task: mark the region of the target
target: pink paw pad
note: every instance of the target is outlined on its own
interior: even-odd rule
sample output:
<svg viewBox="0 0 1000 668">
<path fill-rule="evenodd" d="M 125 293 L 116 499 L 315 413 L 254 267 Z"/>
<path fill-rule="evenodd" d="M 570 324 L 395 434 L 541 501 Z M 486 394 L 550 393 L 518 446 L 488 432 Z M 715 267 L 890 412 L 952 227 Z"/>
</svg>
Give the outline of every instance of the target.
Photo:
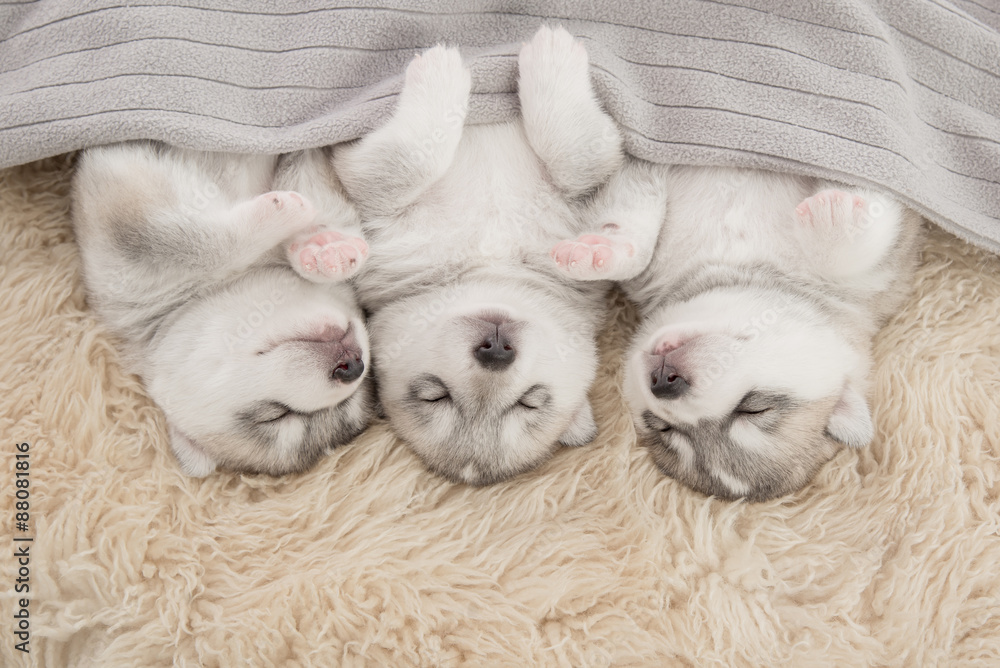
<svg viewBox="0 0 1000 668">
<path fill-rule="evenodd" d="M 600 235 L 588 234 L 580 236 L 576 241 L 561 241 L 552 250 L 550 254 L 555 261 L 557 265 L 567 270 L 592 270 L 599 271 L 608 268 L 617 251 L 620 250 L 630 257 L 634 254 L 634 248 L 629 244 L 621 244 Z"/>
<path fill-rule="evenodd" d="M 315 273 L 328 278 L 345 278 L 356 271 L 362 264 L 368 253 L 368 246 L 362 238 L 346 236 L 336 231 L 324 230 L 289 245 L 289 251 L 304 272 Z"/>
</svg>

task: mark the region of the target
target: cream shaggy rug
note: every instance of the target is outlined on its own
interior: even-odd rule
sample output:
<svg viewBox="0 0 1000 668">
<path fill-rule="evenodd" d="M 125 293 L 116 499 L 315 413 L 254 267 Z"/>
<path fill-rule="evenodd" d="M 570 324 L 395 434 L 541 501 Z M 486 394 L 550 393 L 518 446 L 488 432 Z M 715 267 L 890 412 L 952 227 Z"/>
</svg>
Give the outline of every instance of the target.
<svg viewBox="0 0 1000 668">
<path fill-rule="evenodd" d="M 162 418 L 135 378 L 121 373 L 118 356 L 86 307 L 68 215 L 72 159 L 63 157 L 0 172 L 0 426 L 3 530 L 30 537 L 30 657 L 15 649 L 15 544 L 8 535 L 0 549 L 1 665 L 133 667 L 142 666 L 931 666 L 1000 665 L 1000 261 L 935 229 L 929 237 L 914 297 L 877 340 L 877 439 L 864 452 L 843 452 L 805 489 L 789 498 L 757 505 L 709 500 L 661 476 L 636 441 L 619 392 L 619 359 L 635 315 L 620 297 L 610 302 L 614 320 L 602 336 L 604 368 L 592 393 L 602 433 L 592 446 L 562 452 L 538 471 L 489 489 L 471 489 L 432 476 L 380 423 L 304 475 L 277 479 L 219 473 L 201 481 L 182 477 L 168 450 Z M 13 531 L 15 443 L 30 442 L 30 532 Z"/>
</svg>

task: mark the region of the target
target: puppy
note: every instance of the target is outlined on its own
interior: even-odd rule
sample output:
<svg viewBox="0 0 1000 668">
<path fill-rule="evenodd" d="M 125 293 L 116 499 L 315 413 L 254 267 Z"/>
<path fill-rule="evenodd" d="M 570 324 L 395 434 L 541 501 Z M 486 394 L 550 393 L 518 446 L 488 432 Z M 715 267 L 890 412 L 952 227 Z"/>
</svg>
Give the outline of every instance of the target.
<svg viewBox="0 0 1000 668">
<path fill-rule="evenodd" d="M 645 180 L 621 182 L 618 190 L 606 196 L 626 218 L 630 206 L 648 223 L 652 211 L 662 206 L 662 193 L 655 193 L 655 172 L 669 197 L 664 220 L 660 234 L 651 262 L 643 273 L 622 285 L 643 316 L 626 361 L 625 392 L 640 439 L 648 445 L 658 466 L 668 475 L 701 492 L 727 499 L 765 500 L 802 488 L 842 447 L 861 448 L 870 442 L 874 431 L 867 399 L 872 337 L 901 304 L 911 284 L 923 228 L 919 216 L 883 194 L 797 176 L 740 169 L 645 166 Z"/>
<path fill-rule="evenodd" d="M 415 58 L 408 67 L 397 110 L 388 124 L 354 144 L 335 148 L 334 162 L 347 193 L 359 208 L 372 257 L 357 277 L 359 296 L 370 317 L 375 367 L 381 403 L 391 425 L 430 469 L 454 481 L 478 485 L 492 484 L 538 466 L 561 445 L 578 446 L 593 440 L 597 430 L 587 395 L 596 370 L 595 327 L 602 318 L 604 282 L 581 279 L 552 259 L 587 228 L 586 198 L 622 164 L 621 141 L 613 121 L 601 111 L 590 87 L 587 53 L 565 30 L 542 28 L 519 54 L 520 119 L 510 123 L 464 126 L 471 81 L 457 50 L 436 47 Z"/>
<path fill-rule="evenodd" d="M 84 151 L 74 180 L 74 216 L 89 304 L 120 342 L 124 357 L 166 416 L 172 448 L 185 474 L 203 477 L 217 468 L 277 475 L 306 469 L 331 447 L 349 441 L 366 427 L 372 411 L 373 394 L 366 376 L 369 363 L 368 336 L 352 290 L 343 282 L 362 266 L 368 247 L 357 235 L 357 213 L 336 190 L 327 155 L 318 150 L 278 157 L 202 153 L 152 144 L 123 144 Z"/>
</svg>

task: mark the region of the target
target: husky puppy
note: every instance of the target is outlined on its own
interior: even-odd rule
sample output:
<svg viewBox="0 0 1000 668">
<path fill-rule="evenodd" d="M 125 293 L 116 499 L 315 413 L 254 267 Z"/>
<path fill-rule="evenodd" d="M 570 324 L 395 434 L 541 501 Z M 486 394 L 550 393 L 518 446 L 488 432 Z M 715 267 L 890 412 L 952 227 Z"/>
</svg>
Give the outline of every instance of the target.
<svg viewBox="0 0 1000 668">
<path fill-rule="evenodd" d="M 151 144 L 123 144 L 84 151 L 74 181 L 74 216 L 89 304 L 120 341 L 124 357 L 166 416 L 171 446 L 185 474 L 204 477 L 218 467 L 277 475 L 305 470 L 331 447 L 347 442 L 364 429 L 372 412 L 372 392 L 365 378 L 369 360 L 367 332 L 351 289 L 342 282 L 362 266 L 368 248 L 358 234 L 357 213 L 336 190 L 327 154 L 314 150 L 280 157 L 204 153 Z"/>
<path fill-rule="evenodd" d="M 604 284 L 580 281 L 551 256 L 587 228 L 580 203 L 622 163 L 621 141 L 613 121 L 602 112 L 591 90 L 587 52 L 565 30 L 542 28 L 519 54 L 520 121 L 464 127 L 471 80 L 457 50 L 438 46 L 416 57 L 408 67 L 396 112 L 386 125 L 354 144 L 336 147 L 333 161 L 346 191 L 361 211 L 364 233 L 373 251 L 356 284 L 369 318 L 381 404 L 392 426 L 430 469 L 454 481 L 478 485 L 493 484 L 539 465 L 561 445 L 578 446 L 594 439 L 596 427 L 587 395 L 596 370 L 595 329 L 602 316 Z M 613 256 L 624 253 L 619 246 L 608 247 L 608 271 L 588 273 L 615 279 Z"/>
<path fill-rule="evenodd" d="M 701 492 L 729 499 L 764 500 L 800 489 L 841 447 L 860 448 L 869 443 L 874 431 L 867 398 L 872 336 L 899 307 L 910 286 L 922 233 L 920 217 L 883 194 L 808 178 L 761 171 L 715 168 L 673 167 L 659 170 L 669 201 L 652 262 L 641 275 L 623 285 L 643 316 L 627 358 L 625 390 L 640 440 L 649 445 L 656 463 L 668 475 Z M 639 209 L 659 206 L 659 200 L 626 185 L 611 198 Z"/>
</svg>

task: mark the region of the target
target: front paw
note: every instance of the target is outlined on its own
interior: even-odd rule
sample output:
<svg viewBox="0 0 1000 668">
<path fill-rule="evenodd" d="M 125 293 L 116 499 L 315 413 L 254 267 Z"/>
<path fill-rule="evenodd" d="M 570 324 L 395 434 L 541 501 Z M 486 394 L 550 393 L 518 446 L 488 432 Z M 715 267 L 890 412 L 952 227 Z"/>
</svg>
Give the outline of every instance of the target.
<svg viewBox="0 0 1000 668">
<path fill-rule="evenodd" d="M 327 282 L 345 280 L 351 277 L 361 268 L 368 254 L 368 245 L 362 238 L 349 236 L 327 229 L 321 229 L 299 237 L 290 243 L 287 248 L 287 257 L 293 268 L 303 277 L 315 282 Z"/>
<path fill-rule="evenodd" d="M 580 280 L 615 280 L 623 278 L 623 273 L 628 271 L 628 265 L 635 255 L 635 248 L 631 243 L 621 240 L 593 234 L 585 234 L 574 240 L 561 241 L 554 246 L 550 255 L 560 269 L 571 277 Z"/>
<path fill-rule="evenodd" d="M 410 113 L 425 113 L 429 110 L 444 114 L 447 118 L 455 120 L 461 126 L 467 112 L 468 98 L 471 88 L 471 74 L 464 65 L 459 50 L 438 45 L 421 54 L 415 56 L 406 69 L 405 81 L 400 100 L 400 107 Z"/>
<path fill-rule="evenodd" d="M 805 200 L 797 206 L 794 213 L 796 220 L 794 231 L 803 249 L 811 259 L 808 269 L 819 273 L 829 279 L 856 277 L 874 269 L 890 249 L 898 234 L 902 212 L 899 203 L 879 193 L 866 192 L 862 195 L 828 188 Z"/>
<path fill-rule="evenodd" d="M 564 29 L 560 27 L 553 29 L 543 25 L 529 43 L 524 44 L 519 55 L 519 70 L 523 86 L 526 81 L 534 82 L 535 79 L 544 79 L 550 82 L 564 85 L 570 82 L 586 82 L 589 88 L 589 66 L 587 53 L 583 45 Z"/>
<path fill-rule="evenodd" d="M 869 204 L 864 197 L 839 190 L 827 189 L 807 198 L 796 207 L 795 214 L 802 228 L 820 235 L 828 239 L 844 239 L 851 242 L 871 225 L 872 218 L 870 209 L 878 203 Z"/>
</svg>

